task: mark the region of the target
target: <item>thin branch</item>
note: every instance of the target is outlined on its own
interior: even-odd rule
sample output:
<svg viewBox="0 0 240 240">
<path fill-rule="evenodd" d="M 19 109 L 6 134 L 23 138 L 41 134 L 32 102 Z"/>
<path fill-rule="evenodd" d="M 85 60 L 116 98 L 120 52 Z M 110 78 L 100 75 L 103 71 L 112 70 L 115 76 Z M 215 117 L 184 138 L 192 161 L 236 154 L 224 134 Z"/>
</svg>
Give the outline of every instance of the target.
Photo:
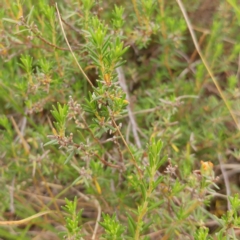
<svg viewBox="0 0 240 240">
<path fill-rule="evenodd" d="M 15 187 L 14 189 L 15 181 L 15 175 L 12 180 L 11 188 L 9 188 L 10 196 L 10 211 L 11 213 L 15 213 L 14 198 L 14 193 Z"/>
<path fill-rule="evenodd" d="M 95 156 L 105 165 L 109 166 L 113 168 L 121 169 L 122 171 L 123 167 L 123 166 L 116 165 L 109 162 L 105 160 L 96 153 L 94 153 L 94 157 Z M 82 115 L 81 117 L 82 119 L 86 129 L 87 129 L 93 138 L 96 143 L 103 148 L 103 146 L 99 139 L 97 139 L 94 135 L 94 134 L 90 128 L 89 128 L 85 119 Z M 78 147 L 77 144 L 76 147 Z"/>
<path fill-rule="evenodd" d="M 219 153 L 218 155 L 218 159 L 220 164 L 220 166 L 222 173 L 226 189 L 226 195 L 229 196 L 231 195 L 231 193 L 229 181 L 228 176 L 226 172 L 224 166 L 223 168 L 222 157 Z M 228 209 L 229 210 L 231 210 L 231 204 L 228 198 L 227 197 Z"/>
<path fill-rule="evenodd" d="M 63 48 L 56 45 L 50 42 L 44 38 L 40 36 L 40 35 L 35 29 L 30 26 L 26 24 L 24 24 L 25 27 L 33 33 L 35 37 L 36 37 L 46 44 L 57 49 L 65 51 L 69 51 L 69 49 L 67 48 Z"/>
<path fill-rule="evenodd" d="M 32 31 L 35 35 L 35 37 L 36 37 L 42 41 L 43 42 L 50 46 L 63 51 L 69 51 L 69 49 L 67 48 L 63 48 L 56 45 L 48 41 L 32 30 Z"/>
<path fill-rule="evenodd" d="M 94 153 L 94 157 L 95 155 L 104 165 L 114 168 L 122 170 L 124 168 L 122 166 L 116 165 L 109 162 L 108 162 L 102 158 L 96 153 Z"/>
<path fill-rule="evenodd" d="M 81 30 L 77 29 L 73 26 L 68 23 L 61 17 L 62 22 L 71 29 L 73 30 L 80 35 L 84 34 L 83 33 Z"/>
<path fill-rule="evenodd" d="M 141 179 L 142 177 L 142 172 L 140 168 L 138 167 L 137 162 L 127 143 L 117 125 L 112 115 L 112 113 L 110 109 L 108 108 L 112 122 L 117 131 L 121 138 L 123 142 L 131 156 L 132 160 L 133 163 L 136 168 L 138 173 L 140 177 Z"/>
<path fill-rule="evenodd" d="M 97 231 L 99 227 L 99 223 L 101 218 L 101 207 L 98 201 L 96 200 L 98 199 L 94 199 L 94 201 L 93 201 L 95 206 L 96 206 L 98 213 L 94 229 L 92 237 L 92 240 L 95 240 L 96 238 Z"/>
<path fill-rule="evenodd" d="M 136 144 L 139 149 L 142 147 L 137 130 L 138 128 L 134 115 L 131 109 L 131 103 L 130 105 L 131 98 L 130 100 L 130 95 L 127 88 L 126 81 L 122 68 L 123 67 L 119 67 L 116 69 L 118 76 L 118 78 L 120 85 L 125 93 L 126 93 L 126 98 L 129 103 L 129 105 L 127 107 L 128 114 L 132 127 L 133 134 Z"/>
<path fill-rule="evenodd" d="M 207 29 L 202 28 L 192 25 L 192 28 L 196 31 L 201 32 L 201 33 L 210 35 L 211 33 L 211 31 Z M 231 44 L 235 45 L 237 43 L 236 41 L 232 39 L 227 37 L 223 37 L 222 40 Z"/>
<path fill-rule="evenodd" d="M 29 154 L 30 147 L 26 140 L 24 138 L 21 132 L 18 127 L 18 126 L 15 121 L 13 117 L 11 115 L 10 119 L 13 125 L 15 130 L 16 130 L 17 133 L 19 138 L 20 138 L 21 142 L 26 153 Z"/>
</svg>

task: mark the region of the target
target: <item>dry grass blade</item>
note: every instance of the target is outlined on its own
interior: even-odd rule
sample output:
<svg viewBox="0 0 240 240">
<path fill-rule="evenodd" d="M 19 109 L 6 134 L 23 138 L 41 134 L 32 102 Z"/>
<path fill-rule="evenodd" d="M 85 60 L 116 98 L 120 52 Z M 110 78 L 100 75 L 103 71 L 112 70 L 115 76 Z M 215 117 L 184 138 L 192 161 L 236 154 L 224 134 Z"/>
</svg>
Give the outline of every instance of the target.
<svg viewBox="0 0 240 240">
<path fill-rule="evenodd" d="M 27 155 L 28 153 L 29 155 L 29 150 L 30 148 L 27 142 L 24 138 L 21 132 L 18 127 L 18 126 L 15 121 L 13 117 L 10 117 L 12 123 L 14 127 L 14 128 L 16 131 L 22 143 L 24 149 Z"/>
<path fill-rule="evenodd" d="M 34 219 L 44 215 L 52 213 L 56 213 L 56 211 L 44 211 L 46 212 L 41 212 L 31 216 L 31 217 L 26 218 L 21 220 L 13 221 L 0 221 L 0 226 L 15 225 L 21 225 L 26 223 Z"/>
<path fill-rule="evenodd" d="M 56 8 L 58 17 L 61 29 L 65 40 L 74 59 L 77 65 L 81 72 L 87 80 L 91 86 L 92 88 L 93 86 L 93 84 L 92 83 L 82 68 L 78 62 L 76 57 L 72 50 L 72 49 L 69 43 L 64 30 L 61 18 L 61 16 L 58 9 L 57 2 L 55 6 L 56 6 Z"/>
<path fill-rule="evenodd" d="M 192 26 L 190 21 L 183 4 L 181 0 L 176 0 L 181 10 L 186 22 L 192 38 L 193 42 L 198 53 L 205 67 L 217 89 L 228 110 L 234 121 L 239 131 L 240 129 L 240 127 L 238 121 L 229 104 L 219 85 L 207 61 L 203 55 L 199 45 L 196 39 L 196 37 Z"/>
</svg>

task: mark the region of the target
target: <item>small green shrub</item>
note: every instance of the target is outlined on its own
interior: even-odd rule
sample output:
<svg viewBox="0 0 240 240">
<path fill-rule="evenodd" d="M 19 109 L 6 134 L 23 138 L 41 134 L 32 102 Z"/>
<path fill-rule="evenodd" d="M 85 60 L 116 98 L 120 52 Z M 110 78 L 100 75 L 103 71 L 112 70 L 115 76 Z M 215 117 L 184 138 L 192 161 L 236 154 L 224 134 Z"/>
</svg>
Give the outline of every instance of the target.
<svg viewBox="0 0 240 240">
<path fill-rule="evenodd" d="M 238 40 L 240 9 L 235 0 L 212 2 L 212 15 L 205 8 L 207 1 L 176 1 L 152 0 L 112 1 L 75 0 L 54 4 L 44 0 L 34 1 L 22 1 L 0 3 L 0 57 L 0 141 L 1 186 L 0 193 L 1 220 L 0 237 L 6 239 L 183 239 L 238 239 L 240 222 L 239 213 L 239 184 L 238 180 L 239 142 L 238 105 L 239 93 L 239 47 Z M 194 41 L 193 29 L 197 37 Z"/>
</svg>

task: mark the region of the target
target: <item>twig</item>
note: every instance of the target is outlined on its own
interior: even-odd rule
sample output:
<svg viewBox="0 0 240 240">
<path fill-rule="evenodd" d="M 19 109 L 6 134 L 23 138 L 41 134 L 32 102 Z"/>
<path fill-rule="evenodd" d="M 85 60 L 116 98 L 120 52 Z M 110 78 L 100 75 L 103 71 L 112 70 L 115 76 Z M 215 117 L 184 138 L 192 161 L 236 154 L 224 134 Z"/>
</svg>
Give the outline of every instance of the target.
<svg viewBox="0 0 240 240">
<path fill-rule="evenodd" d="M 135 115 L 142 114 L 151 113 L 156 111 L 160 109 L 160 106 L 156 106 L 158 107 L 152 108 L 141 110 L 134 112 L 132 113 Z M 129 114 L 124 114 L 126 115 L 122 115 L 118 117 L 116 117 L 116 120 L 118 120 L 122 119 L 129 116 L 127 115 Z"/>
<path fill-rule="evenodd" d="M 108 108 L 112 122 L 117 131 L 121 138 L 123 142 L 131 156 L 132 160 L 133 163 L 136 168 L 138 173 L 140 177 L 141 179 L 142 177 L 142 172 L 140 168 L 138 167 L 137 162 L 127 143 L 117 125 L 112 115 L 112 113 L 110 109 L 111 108 Z"/>
<path fill-rule="evenodd" d="M 21 122 L 21 128 L 19 129 L 22 136 L 23 137 L 24 137 L 24 133 L 26 126 L 27 120 L 26 116 L 24 116 Z M 18 137 L 14 140 L 17 141 L 18 141 L 20 137 L 21 136 L 16 136 Z M 28 111 L 25 111 L 25 115 L 27 112 Z"/>
<path fill-rule="evenodd" d="M 94 204 L 97 209 L 98 213 L 94 229 L 93 234 L 91 239 L 94 240 L 96 239 L 97 230 L 98 230 L 99 225 L 98 221 L 99 222 L 101 218 L 101 207 L 97 199 L 92 199 L 90 198 L 86 195 L 74 188 L 71 189 L 74 189 L 77 193 L 77 194 L 87 202 L 91 202 L 90 201 L 94 203 Z"/>
<path fill-rule="evenodd" d="M 238 164 L 222 164 L 222 168 L 223 167 L 226 169 L 232 169 L 240 171 L 240 165 Z"/>
<path fill-rule="evenodd" d="M 222 198 L 223 199 L 227 199 L 227 196 L 224 194 L 216 193 L 218 192 L 207 191 L 208 194 L 214 197 Z"/>
<path fill-rule="evenodd" d="M 80 35 L 84 34 L 83 33 L 81 30 L 77 29 L 73 26 L 68 23 L 61 17 L 62 22 L 71 29 L 78 33 Z"/>
<path fill-rule="evenodd" d="M 94 201 L 93 201 L 98 211 L 98 213 L 94 229 L 92 237 L 92 240 L 95 240 L 97 232 L 99 226 L 99 222 L 101 218 L 101 207 L 99 203 L 95 198 Z"/>
<path fill-rule="evenodd" d="M 22 135 L 24 136 L 24 132 L 26 127 L 27 119 L 25 115 L 22 120 L 21 129 L 22 130 L 20 130 Z M 26 112 L 27 112 L 27 111 L 26 110 Z"/>
<path fill-rule="evenodd" d="M 94 157 L 95 155 L 104 165 L 114 168 L 122 170 L 124 168 L 122 166 L 116 165 L 109 162 L 108 162 L 102 158 L 96 153 L 94 153 Z"/>
<path fill-rule="evenodd" d="M 65 51 L 69 51 L 69 49 L 67 48 L 63 48 L 56 45 L 50 42 L 39 35 L 39 34 L 35 29 L 31 27 L 26 24 L 24 24 L 25 27 L 33 33 L 35 37 L 36 37 L 46 44 L 57 49 Z"/>
<path fill-rule="evenodd" d="M 14 191 L 15 187 L 14 189 L 15 179 L 15 175 L 12 180 L 11 188 L 9 188 L 10 196 L 10 211 L 11 213 L 15 213 L 14 198 Z"/>
<path fill-rule="evenodd" d="M 189 63 L 188 67 L 183 70 L 179 75 L 177 78 L 178 79 L 180 79 L 189 72 L 190 72 L 190 69 L 194 74 L 195 72 L 196 71 L 192 68 L 196 66 L 200 63 L 200 61 L 196 61 L 192 63 Z"/>
<path fill-rule="evenodd" d="M 222 157 L 219 153 L 218 155 L 218 159 L 220 164 L 220 166 L 222 173 L 226 189 L 226 195 L 229 196 L 231 195 L 230 185 L 229 183 L 228 174 L 227 176 L 224 166 L 223 168 Z M 229 200 L 227 197 L 228 209 L 229 210 L 231 210 L 231 205 Z"/>
<path fill-rule="evenodd" d="M 197 51 L 205 67 L 209 74 L 219 93 L 219 94 L 224 102 L 237 127 L 238 130 L 240 130 L 240 126 L 237 119 L 232 110 L 228 102 L 219 85 L 215 77 L 212 72 L 208 63 L 203 55 L 199 45 L 196 39 L 196 37 L 193 29 L 188 16 L 184 7 L 181 0 L 176 0 L 181 10 L 186 22 L 190 33 L 194 44 Z"/>
<path fill-rule="evenodd" d="M 84 71 L 78 62 L 76 57 L 72 50 L 72 49 L 69 43 L 64 30 L 61 18 L 61 16 L 58 9 L 57 2 L 56 4 L 56 8 L 59 21 L 62 32 L 65 40 L 72 55 L 77 65 L 81 72 L 87 80 L 91 86 L 92 87 L 94 87 L 92 83 L 88 77 L 85 73 Z"/>
<path fill-rule="evenodd" d="M 130 98 L 130 96 L 127 87 L 125 77 L 123 72 L 122 67 L 118 67 L 116 70 L 118 75 L 118 78 L 120 85 L 125 93 L 126 93 L 126 98 L 129 103 L 129 105 L 127 107 L 128 114 L 132 127 L 133 134 L 137 147 L 139 148 L 143 147 L 141 145 L 141 142 L 138 135 L 137 129 L 138 129 L 136 121 L 133 113 L 131 109 Z"/>
<path fill-rule="evenodd" d="M 124 160 L 123 159 L 123 155 L 120 148 L 120 145 L 117 138 L 112 142 L 114 142 L 117 148 L 118 154 L 119 152 L 119 158 L 120 156 L 119 160 L 123 165 Z"/>
<path fill-rule="evenodd" d="M 42 41 L 43 42 L 47 44 L 48 45 L 60 50 L 65 51 L 69 51 L 69 49 L 67 48 L 63 48 L 56 45 L 48 41 L 42 37 L 38 34 L 36 33 L 32 30 L 32 31 L 35 35 L 35 37 L 36 37 Z"/>
<path fill-rule="evenodd" d="M 24 138 L 15 121 L 13 117 L 11 115 L 10 119 L 20 139 L 23 145 L 23 147 L 26 153 L 29 154 L 29 150 L 30 148 L 27 142 Z"/>
<path fill-rule="evenodd" d="M 95 156 L 105 165 L 115 168 L 119 169 L 123 169 L 123 166 L 116 165 L 108 162 L 101 157 L 96 153 L 94 153 L 94 157 Z M 102 148 L 103 146 L 99 139 L 97 139 L 94 135 L 94 134 L 90 128 L 89 128 L 85 119 L 82 115 L 81 117 L 86 128 L 89 132 L 93 138 L 95 142 L 101 146 Z M 77 145 L 76 146 L 77 148 Z"/>
<path fill-rule="evenodd" d="M 196 31 L 201 32 L 201 33 L 210 35 L 211 33 L 211 31 L 207 29 L 202 28 L 192 25 L 192 28 Z M 230 38 L 224 37 L 223 36 L 222 40 L 231 44 L 235 45 L 237 42 L 234 40 Z"/>
</svg>

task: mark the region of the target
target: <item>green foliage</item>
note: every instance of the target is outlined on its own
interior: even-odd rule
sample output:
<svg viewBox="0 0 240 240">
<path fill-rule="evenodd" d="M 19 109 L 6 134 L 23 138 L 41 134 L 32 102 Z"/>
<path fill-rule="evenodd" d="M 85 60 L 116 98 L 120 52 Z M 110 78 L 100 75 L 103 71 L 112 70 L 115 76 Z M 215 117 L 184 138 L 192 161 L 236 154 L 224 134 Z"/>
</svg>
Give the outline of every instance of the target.
<svg viewBox="0 0 240 240">
<path fill-rule="evenodd" d="M 1 2 L 0 5 L 0 156 L 0 199 L 1 226 L 3 220 L 10 224 L 0 228 L 0 238 L 7 239 L 95 239 L 196 239 L 200 240 L 223 239 L 238 239 L 239 217 L 239 184 L 237 179 L 240 142 L 236 124 L 239 120 L 239 27 L 240 11 L 236 0 L 213 1 L 214 14 L 210 15 L 201 1 L 182 1 L 190 19 L 190 25 L 211 71 L 220 87 L 216 88 L 192 41 L 187 24 L 180 9 L 174 0 L 158 1 L 153 0 L 108 2 L 88 0 L 59 1 L 58 5 L 53 5 L 44 0 L 34 1 Z M 28 217 L 45 211 L 49 214 L 30 221 Z M 23 220 L 23 225 L 19 225 L 11 220 Z M 64 32 L 71 47 L 66 44 Z M 226 98 L 225 104 L 221 96 Z"/>
<path fill-rule="evenodd" d="M 53 110 L 51 112 L 56 121 L 54 124 L 57 130 L 58 134 L 60 137 L 65 136 L 65 126 L 68 113 L 68 109 L 67 105 L 65 105 L 61 106 L 60 103 L 57 103 L 57 109 L 54 105 L 53 108 Z"/>
<path fill-rule="evenodd" d="M 117 221 L 116 216 L 117 215 L 114 215 L 111 217 L 108 215 L 103 214 L 103 222 L 98 223 L 104 228 L 106 232 L 102 237 L 105 239 L 119 240 L 123 238 L 122 234 L 123 234 L 125 230 L 124 226 Z"/>
<path fill-rule="evenodd" d="M 62 206 L 62 208 L 65 212 L 69 214 L 69 216 L 65 217 L 66 223 L 67 233 L 67 237 L 64 238 L 71 239 L 81 240 L 84 235 L 85 234 L 81 234 L 81 220 L 82 210 L 78 211 L 77 210 L 77 197 L 75 197 L 73 201 L 69 201 L 68 199 L 64 199 L 66 200 L 66 205 L 64 206 Z"/>
<path fill-rule="evenodd" d="M 200 227 L 202 228 L 199 228 L 195 234 L 194 239 L 197 240 L 211 240 L 212 238 L 208 236 L 208 232 L 210 231 L 206 228 L 204 227 Z"/>
</svg>

